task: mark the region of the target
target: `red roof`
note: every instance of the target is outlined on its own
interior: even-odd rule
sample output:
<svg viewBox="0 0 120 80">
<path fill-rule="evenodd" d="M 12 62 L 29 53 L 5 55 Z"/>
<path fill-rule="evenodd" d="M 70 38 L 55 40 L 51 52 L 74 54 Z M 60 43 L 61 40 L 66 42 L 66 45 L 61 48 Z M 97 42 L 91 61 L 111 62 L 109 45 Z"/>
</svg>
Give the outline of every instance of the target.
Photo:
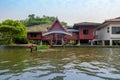
<svg viewBox="0 0 120 80">
<path fill-rule="evenodd" d="M 56 19 L 49 29 L 48 28 L 48 32 L 54 30 L 56 30 L 56 24 L 58 24 L 57 28 L 60 28 L 58 29 L 66 32 L 66 30 L 62 25 L 58 19 L 57 17 Z"/>
<path fill-rule="evenodd" d="M 43 37 L 44 36 L 51 34 L 60 34 L 73 35 L 69 33 L 62 25 L 57 18 L 56 18 L 55 22 L 54 22 L 50 28 L 49 28 L 47 32 L 43 33 Z"/>
</svg>

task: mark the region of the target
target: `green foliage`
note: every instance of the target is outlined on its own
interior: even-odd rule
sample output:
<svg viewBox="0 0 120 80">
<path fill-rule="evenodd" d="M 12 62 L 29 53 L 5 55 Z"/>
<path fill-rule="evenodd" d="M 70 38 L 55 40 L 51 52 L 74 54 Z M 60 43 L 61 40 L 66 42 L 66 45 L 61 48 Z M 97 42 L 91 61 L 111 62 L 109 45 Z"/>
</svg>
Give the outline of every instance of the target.
<svg viewBox="0 0 120 80">
<path fill-rule="evenodd" d="M 26 37 L 27 35 L 27 29 L 26 28 L 21 22 L 17 21 L 10 20 L 6 20 L 2 22 L 0 26 L 0 33 L 2 34 L 4 39 L 7 39 L 9 45 L 10 44 L 14 42 L 13 39 L 15 38 Z"/>
<path fill-rule="evenodd" d="M 37 49 L 39 50 L 44 49 L 49 49 L 51 47 L 48 45 L 37 45 Z"/>
<path fill-rule="evenodd" d="M 28 16 L 30 20 L 36 19 L 35 18 L 35 14 L 31 14 L 29 15 Z"/>
<path fill-rule="evenodd" d="M 8 44 L 8 41 L 6 40 L 0 40 L 0 45 Z"/>
<path fill-rule="evenodd" d="M 67 26 L 67 23 L 62 21 L 61 24 L 65 26 Z"/>
<path fill-rule="evenodd" d="M 28 39 L 25 37 L 17 37 L 19 38 L 14 38 L 13 41 L 18 44 L 28 44 Z"/>
<path fill-rule="evenodd" d="M 36 15 L 34 14 L 30 14 L 29 16 L 28 14 L 28 19 L 20 21 L 23 23 L 23 24 L 29 27 L 30 26 L 44 24 L 51 24 L 55 21 L 56 17 L 50 16 L 52 17 L 43 15 L 43 17 L 34 16 Z M 62 22 L 62 24 L 66 26 L 68 24 L 66 22 Z"/>
</svg>

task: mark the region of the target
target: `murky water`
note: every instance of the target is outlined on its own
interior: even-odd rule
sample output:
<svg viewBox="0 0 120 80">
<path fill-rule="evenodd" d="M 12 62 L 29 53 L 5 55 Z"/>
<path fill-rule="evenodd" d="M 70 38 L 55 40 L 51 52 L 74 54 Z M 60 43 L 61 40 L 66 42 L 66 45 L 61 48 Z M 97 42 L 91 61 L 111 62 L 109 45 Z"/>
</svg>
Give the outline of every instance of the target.
<svg viewBox="0 0 120 80">
<path fill-rule="evenodd" d="M 120 49 L 118 48 L 76 48 L 70 48 L 68 49 L 56 49 L 59 51 L 47 52 L 35 53 L 31 53 L 25 49 L 0 49 L 0 80 L 120 80 Z"/>
</svg>

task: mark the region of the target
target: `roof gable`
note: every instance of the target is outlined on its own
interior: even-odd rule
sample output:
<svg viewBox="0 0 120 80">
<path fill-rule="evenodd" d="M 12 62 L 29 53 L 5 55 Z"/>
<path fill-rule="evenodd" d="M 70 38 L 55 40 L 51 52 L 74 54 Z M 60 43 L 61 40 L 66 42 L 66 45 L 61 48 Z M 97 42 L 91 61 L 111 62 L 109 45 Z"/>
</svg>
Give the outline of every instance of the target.
<svg viewBox="0 0 120 80">
<path fill-rule="evenodd" d="M 52 25 L 48 30 L 49 31 L 58 31 L 56 30 L 63 31 L 67 31 L 65 29 L 56 17 L 56 20 L 55 21 Z"/>
<path fill-rule="evenodd" d="M 61 24 L 57 18 L 56 18 L 55 22 L 53 24 L 49 29 L 48 27 L 48 31 L 42 34 L 42 36 L 45 36 L 53 34 L 63 34 L 71 36 L 73 35 L 67 31 Z"/>
</svg>

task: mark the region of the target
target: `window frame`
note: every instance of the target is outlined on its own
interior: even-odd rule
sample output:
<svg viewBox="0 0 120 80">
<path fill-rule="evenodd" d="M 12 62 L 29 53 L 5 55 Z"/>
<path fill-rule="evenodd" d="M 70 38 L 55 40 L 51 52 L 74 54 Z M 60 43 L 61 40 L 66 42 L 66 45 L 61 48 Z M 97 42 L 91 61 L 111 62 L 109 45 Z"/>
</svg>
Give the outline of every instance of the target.
<svg viewBox="0 0 120 80">
<path fill-rule="evenodd" d="M 83 29 L 83 33 L 84 35 L 88 35 L 89 33 L 89 29 Z"/>
<path fill-rule="evenodd" d="M 37 37 L 37 33 L 30 33 L 31 35 L 31 37 Z"/>
<path fill-rule="evenodd" d="M 112 32 L 110 33 L 115 34 L 120 34 L 120 26 L 112 26 Z"/>
</svg>

